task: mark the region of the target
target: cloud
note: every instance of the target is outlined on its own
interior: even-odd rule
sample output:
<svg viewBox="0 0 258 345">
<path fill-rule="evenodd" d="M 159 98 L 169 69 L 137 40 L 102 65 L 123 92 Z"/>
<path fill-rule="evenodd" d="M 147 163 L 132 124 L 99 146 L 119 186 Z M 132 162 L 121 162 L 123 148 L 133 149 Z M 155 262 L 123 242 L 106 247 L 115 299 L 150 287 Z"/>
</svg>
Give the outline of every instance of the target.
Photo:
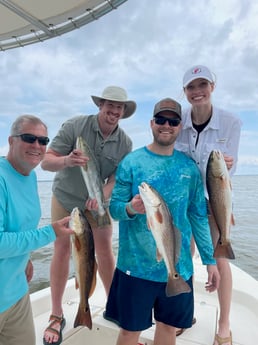
<svg viewBox="0 0 258 345">
<path fill-rule="evenodd" d="M 254 159 L 249 160 L 250 146 L 250 141 L 258 147 L 257 131 L 258 103 L 257 82 L 256 78 L 258 67 L 258 28 L 257 24 L 258 4 L 254 1 L 229 0 L 223 1 L 201 0 L 197 2 L 176 0 L 163 0 L 159 2 L 147 0 L 130 0 L 102 18 L 68 34 L 44 42 L 18 49 L 1 52 L 0 67 L 0 142 L 1 152 L 5 151 L 10 126 L 13 120 L 22 113 L 31 113 L 42 117 L 48 125 L 50 138 L 55 135 L 62 122 L 75 115 L 96 113 L 97 109 L 93 104 L 90 96 L 100 94 L 105 86 L 114 84 L 125 87 L 130 98 L 136 100 L 138 106 L 136 115 L 122 124 L 134 140 L 134 146 L 137 147 L 151 140 L 148 128 L 153 106 L 159 98 L 170 96 L 178 99 L 186 107 L 188 102 L 182 96 L 182 75 L 192 65 L 198 63 L 208 65 L 217 77 L 217 85 L 212 99 L 216 105 L 238 114 L 243 122 L 243 131 L 241 139 L 239 165 L 245 165 L 250 160 L 253 165 Z M 251 157 L 256 157 L 256 153 L 253 149 Z"/>
</svg>

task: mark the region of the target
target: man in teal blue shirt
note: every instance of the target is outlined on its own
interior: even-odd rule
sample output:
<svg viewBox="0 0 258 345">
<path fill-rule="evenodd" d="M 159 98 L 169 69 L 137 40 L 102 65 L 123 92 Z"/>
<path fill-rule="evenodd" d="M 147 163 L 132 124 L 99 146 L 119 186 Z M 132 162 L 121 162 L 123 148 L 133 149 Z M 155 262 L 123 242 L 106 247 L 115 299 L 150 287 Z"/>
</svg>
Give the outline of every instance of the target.
<svg viewBox="0 0 258 345">
<path fill-rule="evenodd" d="M 33 169 L 42 161 L 49 140 L 47 136 L 47 126 L 38 118 L 31 115 L 25 115 L 17 118 L 13 124 L 9 138 L 9 150 L 7 156 L 0 158 L 0 278 L 0 345 L 35 345 L 35 334 L 29 295 L 28 280 L 32 279 L 33 268 L 29 259 L 31 251 L 35 250 L 55 240 L 57 236 L 68 236 L 73 232 L 68 227 L 69 217 L 47 226 L 37 229 L 41 214 L 37 185 L 36 175 Z"/>
<path fill-rule="evenodd" d="M 200 173 L 194 161 L 182 153 L 174 149 L 174 143 L 181 128 L 181 108 L 180 104 L 169 98 L 162 100 L 155 105 L 151 127 L 154 139 L 151 144 L 128 154 L 122 161 L 117 169 L 115 186 L 112 195 L 110 206 L 110 212 L 113 218 L 119 221 L 119 247 L 117 264 L 104 316 L 105 318 L 115 321 L 121 328 L 116 345 L 137 344 L 141 331 L 151 327 L 153 309 L 156 327 L 153 344 L 174 345 L 176 341 L 176 328 L 188 328 L 192 326 L 193 312 L 193 286 L 192 282 L 193 268 L 190 246 L 192 234 L 197 244 L 203 264 L 207 265 L 208 277 L 207 291 L 212 292 L 218 287 L 220 278 L 213 255 L 213 248 L 209 230 L 204 192 Z M 173 216 L 174 224 L 181 234 L 181 249 L 179 258 L 176 266 L 176 270 L 191 288 L 191 293 L 184 293 L 171 297 L 166 296 L 165 291 L 168 275 L 164 261 L 157 261 L 157 246 L 150 230 L 147 225 L 144 204 L 139 194 L 138 187 L 143 182 L 149 183 L 162 196 Z"/>
</svg>

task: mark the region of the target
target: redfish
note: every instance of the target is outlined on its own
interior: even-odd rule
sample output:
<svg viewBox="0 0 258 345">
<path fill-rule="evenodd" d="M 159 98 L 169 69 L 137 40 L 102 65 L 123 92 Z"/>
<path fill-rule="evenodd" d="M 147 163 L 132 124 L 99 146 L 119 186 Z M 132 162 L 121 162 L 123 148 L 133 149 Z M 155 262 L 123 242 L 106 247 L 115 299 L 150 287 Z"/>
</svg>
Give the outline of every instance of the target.
<svg viewBox="0 0 258 345">
<path fill-rule="evenodd" d="M 168 297 L 177 295 L 183 293 L 189 293 L 191 290 L 190 286 L 186 283 L 176 270 L 176 266 L 178 254 L 180 252 L 181 242 L 181 238 L 179 230 L 175 226 L 173 222 L 172 216 L 164 200 L 155 189 L 145 182 L 142 182 L 139 187 L 139 191 L 145 207 L 148 226 L 151 231 L 156 243 L 157 249 L 157 260 L 159 261 L 163 259 L 167 269 L 168 275 L 168 279 L 166 289 L 166 294 Z"/>
<path fill-rule="evenodd" d="M 230 241 L 230 228 L 234 221 L 232 209 L 232 191 L 231 182 L 227 167 L 222 153 L 218 150 L 213 150 L 210 154 L 207 166 L 206 177 L 207 191 L 208 191 L 210 207 L 219 231 L 219 238 L 214 251 L 214 258 L 224 257 L 230 259 L 236 259 Z"/>
<path fill-rule="evenodd" d="M 93 236 L 91 227 L 83 213 L 76 207 L 71 212 L 70 228 L 74 230 L 74 234 L 72 236 L 72 253 L 75 270 L 76 288 L 79 288 L 80 300 L 77 314 L 74 323 L 74 327 L 81 326 L 79 325 L 86 326 L 91 330 L 92 326 L 91 312 L 88 300 L 94 291 L 96 284 L 96 279 L 97 265 L 95 259 L 95 253 Z"/>
<path fill-rule="evenodd" d="M 80 149 L 89 159 L 85 166 L 81 167 L 81 173 L 88 191 L 89 198 L 97 200 L 98 205 L 97 216 L 92 212 L 95 219 L 96 219 L 98 226 L 103 226 L 108 225 L 111 223 L 109 215 L 107 210 L 107 206 L 104 199 L 102 182 L 101 179 L 97 163 L 94 155 L 90 148 L 86 142 L 82 137 L 78 137 L 76 143 L 76 148 Z"/>
</svg>

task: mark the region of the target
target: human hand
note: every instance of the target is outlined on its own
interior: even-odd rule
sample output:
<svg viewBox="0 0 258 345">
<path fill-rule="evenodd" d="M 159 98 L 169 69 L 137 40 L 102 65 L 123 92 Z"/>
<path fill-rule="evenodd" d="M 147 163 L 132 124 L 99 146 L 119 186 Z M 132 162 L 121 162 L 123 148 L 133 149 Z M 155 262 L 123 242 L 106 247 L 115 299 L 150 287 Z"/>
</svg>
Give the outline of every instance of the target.
<svg viewBox="0 0 258 345">
<path fill-rule="evenodd" d="M 130 207 L 127 206 L 127 212 L 130 214 L 134 214 L 138 213 L 140 214 L 144 214 L 146 213 L 144 205 L 140 195 L 138 194 L 137 194 L 131 199 L 130 203 Z M 132 212 L 133 209 L 136 212 Z"/>
<path fill-rule="evenodd" d="M 90 198 L 86 201 L 85 205 L 85 209 L 89 210 L 90 211 L 97 211 L 98 209 L 98 204 L 97 199 L 93 198 L 95 199 L 90 199 Z"/>
<path fill-rule="evenodd" d="M 29 258 L 25 271 L 25 272 L 28 284 L 30 282 L 33 276 L 34 269 L 33 266 L 32 262 Z"/>
<path fill-rule="evenodd" d="M 208 276 L 208 280 L 205 285 L 205 287 L 206 291 L 210 292 L 214 292 L 217 288 L 218 289 L 220 281 L 220 275 L 219 273 L 216 265 L 207 265 Z"/>
<path fill-rule="evenodd" d="M 78 149 L 74 149 L 70 154 L 64 157 L 64 166 L 67 167 L 81 166 L 85 166 L 87 163 L 89 159 L 88 157 L 84 155 L 82 151 Z"/>
<path fill-rule="evenodd" d="M 69 222 L 71 218 L 72 217 L 68 216 L 62 219 L 52 223 L 52 226 L 55 232 L 57 238 L 58 237 L 70 235 L 75 233 L 74 232 L 70 227 L 69 229 Z"/>
<path fill-rule="evenodd" d="M 232 156 L 223 155 L 224 157 L 225 162 L 228 170 L 230 170 L 232 167 L 234 163 L 234 160 Z"/>
</svg>

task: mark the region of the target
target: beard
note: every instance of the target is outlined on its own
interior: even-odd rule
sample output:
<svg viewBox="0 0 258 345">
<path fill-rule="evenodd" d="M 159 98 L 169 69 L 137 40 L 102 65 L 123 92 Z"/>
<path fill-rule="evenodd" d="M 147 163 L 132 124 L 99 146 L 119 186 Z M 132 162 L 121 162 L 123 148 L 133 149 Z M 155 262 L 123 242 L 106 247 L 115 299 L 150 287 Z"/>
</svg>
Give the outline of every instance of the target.
<svg viewBox="0 0 258 345">
<path fill-rule="evenodd" d="M 167 147 L 173 145 L 176 139 L 177 138 L 173 135 L 174 136 L 168 136 L 166 137 L 159 133 L 153 133 L 154 141 L 154 142 L 160 146 Z"/>
</svg>

